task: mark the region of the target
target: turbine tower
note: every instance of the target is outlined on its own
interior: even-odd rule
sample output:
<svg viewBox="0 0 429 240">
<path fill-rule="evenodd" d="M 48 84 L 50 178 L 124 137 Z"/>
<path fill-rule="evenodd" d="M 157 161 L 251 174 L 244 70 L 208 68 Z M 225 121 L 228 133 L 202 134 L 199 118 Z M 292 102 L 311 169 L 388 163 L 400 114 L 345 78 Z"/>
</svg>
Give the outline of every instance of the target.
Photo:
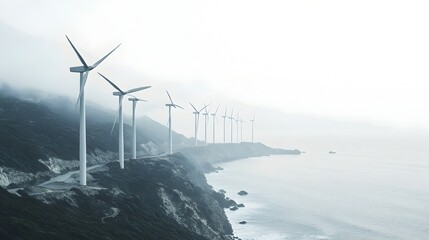
<svg viewBox="0 0 429 240">
<path fill-rule="evenodd" d="M 234 119 L 236 123 L 237 129 L 237 139 L 236 139 L 238 144 L 239 140 L 239 120 L 240 122 L 239 117 L 239 113 L 237 113 L 237 115 L 235 119 Z"/>
<path fill-rule="evenodd" d="M 97 67 L 100 63 L 104 61 L 108 56 L 120 46 L 120 44 L 106 55 L 91 66 L 88 65 L 75 47 L 70 40 L 66 34 L 66 37 L 71 46 L 78 57 L 83 66 L 71 67 L 69 72 L 75 72 L 80 74 L 80 90 L 78 98 L 76 104 L 75 108 L 77 108 L 77 105 L 80 104 L 80 111 L 79 140 L 79 151 L 80 171 L 79 175 L 80 181 L 80 185 L 86 185 L 86 121 L 85 98 L 85 94 L 84 90 L 87 79 L 90 71 Z"/>
<path fill-rule="evenodd" d="M 147 102 L 146 100 L 137 98 L 138 97 L 132 96 L 134 97 L 127 99 L 132 102 L 132 127 L 133 131 L 132 140 L 132 158 L 135 159 L 137 158 L 136 154 L 137 150 L 136 135 L 136 116 L 135 114 L 137 102 L 141 101 L 143 102 Z"/>
<path fill-rule="evenodd" d="M 195 146 L 198 146 L 198 141 L 197 137 L 198 131 L 199 115 L 201 111 L 205 109 L 207 106 L 207 105 L 203 107 L 203 108 L 198 111 L 192 103 L 190 103 L 190 104 L 194 110 L 193 114 L 195 115 Z"/>
<path fill-rule="evenodd" d="M 226 143 L 226 118 L 228 118 L 227 113 L 227 106 L 225 109 L 225 112 L 223 116 L 222 115 L 223 121 L 223 143 Z"/>
<path fill-rule="evenodd" d="M 168 91 L 166 91 L 167 94 L 169 98 L 170 102 L 170 103 L 164 105 L 167 106 L 169 109 L 169 117 L 168 121 L 169 129 L 169 153 L 171 156 L 172 152 L 172 131 L 171 114 L 171 107 L 177 108 L 178 107 L 182 109 L 184 109 L 184 108 L 174 103 Z"/>
<path fill-rule="evenodd" d="M 215 143 L 215 139 L 216 133 L 215 128 L 216 120 L 215 122 L 216 118 L 216 115 L 219 109 L 220 105 L 219 104 L 215 112 L 211 114 L 213 123 L 213 144 Z"/>
<path fill-rule="evenodd" d="M 124 142 L 123 121 L 123 116 L 122 103 L 124 96 L 130 93 L 136 92 L 152 87 L 150 86 L 145 86 L 132 89 L 131 89 L 127 91 L 123 91 L 116 85 L 100 73 L 97 73 L 103 78 L 119 92 L 113 92 L 113 96 L 118 96 L 119 100 L 118 110 L 116 115 L 115 118 L 111 132 L 112 133 L 115 126 L 115 124 L 118 117 L 119 119 L 119 161 L 121 169 L 124 169 Z"/>
<path fill-rule="evenodd" d="M 205 112 L 203 114 L 205 122 L 205 145 L 207 145 L 207 130 L 209 118 L 208 119 L 209 115 L 210 110 L 211 112 L 211 106 L 208 112 L 206 107 L 205 110 Z"/>
<path fill-rule="evenodd" d="M 233 113 L 234 109 L 233 108 L 231 114 L 228 118 L 230 119 L 231 127 L 231 143 L 233 143 L 233 122 L 234 118 L 233 117 Z"/>
<path fill-rule="evenodd" d="M 243 122 L 245 122 L 241 117 L 240 119 L 240 142 L 243 142 Z"/>
<path fill-rule="evenodd" d="M 254 131 L 255 117 L 255 113 L 252 120 L 250 120 L 251 122 L 251 128 L 252 132 L 251 133 L 252 135 L 251 136 L 252 138 L 251 139 L 253 144 L 254 140 Z"/>
</svg>

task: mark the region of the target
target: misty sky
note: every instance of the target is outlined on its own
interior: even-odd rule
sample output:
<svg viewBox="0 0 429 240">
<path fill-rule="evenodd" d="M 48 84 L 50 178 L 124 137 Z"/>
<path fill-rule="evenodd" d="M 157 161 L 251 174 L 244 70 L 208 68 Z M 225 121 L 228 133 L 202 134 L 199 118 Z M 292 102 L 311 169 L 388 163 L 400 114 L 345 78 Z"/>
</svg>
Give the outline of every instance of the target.
<svg viewBox="0 0 429 240">
<path fill-rule="evenodd" d="M 31 87 L 76 98 L 78 93 L 78 76 L 67 69 L 80 63 L 63 35 L 68 35 L 87 61 L 93 63 L 119 43 L 121 47 L 89 75 L 87 89 L 88 99 L 116 109 L 116 99 L 111 96 L 112 88 L 98 77 L 95 71 L 99 71 L 125 89 L 152 84 L 152 88 L 139 96 L 151 101 L 146 108 L 148 115 L 160 121 L 166 121 L 166 109 L 162 106 L 167 100 L 164 91 L 169 89 L 177 103 L 189 108 L 190 100 L 201 106 L 205 102 L 222 103 L 221 112 L 226 103 L 241 110 L 244 118 L 249 119 L 255 110 L 269 108 L 290 115 L 302 115 L 408 129 L 429 129 L 429 114 L 427 110 L 429 82 L 429 1 L 365 1 L 272 1 L 239 0 L 133 1 L 46 1 L 12 1 L 0 0 L 0 28 L 1 38 L 0 81 L 19 87 Z M 177 122 L 178 130 L 190 136 L 193 128 Z M 187 121 L 191 121 L 192 114 L 176 112 Z"/>
</svg>

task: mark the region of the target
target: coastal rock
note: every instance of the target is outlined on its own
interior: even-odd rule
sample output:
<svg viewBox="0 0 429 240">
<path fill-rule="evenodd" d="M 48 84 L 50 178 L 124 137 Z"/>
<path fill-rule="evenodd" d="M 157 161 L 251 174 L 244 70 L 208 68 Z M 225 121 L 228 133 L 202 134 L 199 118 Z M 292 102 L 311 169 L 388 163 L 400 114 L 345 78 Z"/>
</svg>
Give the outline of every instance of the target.
<svg viewBox="0 0 429 240">
<path fill-rule="evenodd" d="M 218 192 L 221 193 L 226 194 L 226 191 L 223 189 L 219 189 Z"/>
<path fill-rule="evenodd" d="M 237 193 L 237 194 L 241 196 L 248 195 L 248 192 L 244 191 L 246 190 L 242 190 Z"/>
<path fill-rule="evenodd" d="M 240 208 L 242 208 L 246 206 L 242 203 L 241 203 L 236 206 Z"/>
<path fill-rule="evenodd" d="M 228 208 L 232 211 L 234 211 L 238 210 L 238 207 L 236 206 L 232 206 L 234 207 Z"/>
</svg>

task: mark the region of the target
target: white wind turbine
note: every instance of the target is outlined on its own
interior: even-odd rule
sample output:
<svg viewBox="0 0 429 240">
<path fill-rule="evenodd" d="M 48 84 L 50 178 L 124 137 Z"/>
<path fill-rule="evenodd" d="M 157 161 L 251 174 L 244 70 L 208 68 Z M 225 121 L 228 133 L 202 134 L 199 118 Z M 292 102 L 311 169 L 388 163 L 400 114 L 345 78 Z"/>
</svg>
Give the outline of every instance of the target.
<svg viewBox="0 0 429 240">
<path fill-rule="evenodd" d="M 117 119 L 119 116 L 119 161 L 121 169 L 124 169 L 124 141 L 123 122 L 123 118 L 122 103 L 124 96 L 130 93 L 136 92 L 152 87 L 150 86 L 139 87 L 137 88 L 131 89 L 127 91 L 123 91 L 116 85 L 104 76 L 102 74 L 98 73 L 103 78 L 119 92 L 113 92 L 113 96 L 118 96 L 119 100 L 118 110 L 116 115 L 115 118 L 111 132 L 112 133 Z"/>
<path fill-rule="evenodd" d="M 243 122 L 245 122 L 241 117 L 240 119 L 240 142 L 243 142 Z"/>
<path fill-rule="evenodd" d="M 71 67 L 69 72 L 76 72 L 80 74 L 80 90 L 78 98 L 76 104 L 75 108 L 77 108 L 77 105 L 80 104 L 80 114 L 79 137 L 79 151 L 80 171 L 79 175 L 80 181 L 80 185 L 86 185 L 86 120 L 85 99 L 85 95 L 84 90 L 85 86 L 88 76 L 89 72 L 98 66 L 102 62 L 114 51 L 120 46 L 120 44 L 106 55 L 91 66 L 88 65 L 75 47 L 70 40 L 66 34 L 66 37 L 83 66 Z"/>
<path fill-rule="evenodd" d="M 137 149 L 136 136 L 136 116 L 135 114 L 137 102 L 141 101 L 143 102 L 147 102 L 146 100 L 137 98 L 138 97 L 132 96 L 134 97 L 127 99 L 130 101 L 132 101 L 132 127 L 133 131 L 132 140 L 132 158 L 134 159 L 138 158 L 136 156 Z"/>
<path fill-rule="evenodd" d="M 223 143 L 226 143 L 226 118 L 228 118 L 227 113 L 227 106 L 225 109 L 225 112 L 223 116 L 222 115 L 223 121 Z"/>
<path fill-rule="evenodd" d="M 251 138 L 253 144 L 254 140 L 254 131 L 255 119 L 255 115 L 254 113 L 253 119 L 249 120 L 251 121 L 251 128 L 252 132 L 250 133 L 252 133 Z"/>
<path fill-rule="evenodd" d="M 216 133 L 215 129 L 216 119 L 216 115 L 219 109 L 220 105 L 219 104 L 215 112 L 211 114 L 213 123 L 213 144 L 215 143 L 215 139 Z"/>
<path fill-rule="evenodd" d="M 239 121 L 240 123 L 239 117 L 239 113 L 237 113 L 237 115 L 235 119 L 234 119 L 236 123 L 237 129 L 237 139 L 236 139 L 238 144 L 239 140 Z"/>
<path fill-rule="evenodd" d="M 168 121 L 169 129 L 169 153 L 171 156 L 172 152 L 172 131 L 171 114 L 171 107 L 177 108 L 178 107 L 182 109 L 184 109 L 184 108 L 174 103 L 168 91 L 166 91 L 167 94 L 169 98 L 170 102 L 171 103 L 165 104 L 169 109 L 169 117 Z"/>
<path fill-rule="evenodd" d="M 199 116 L 200 112 L 206 108 L 207 106 L 207 105 L 202 108 L 198 111 L 192 103 L 190 103 L 190 104 L 194 110 L 193 114 L 195 115 L 195 146 L 198 146 L 198 140 L 197 138 L 198 134 L 198 130 Z"/>
<path fill-rule="evenodd" d="M 208 119 L 209 115 L 210 110 L 211 112 L 211 106 L 210 108 L 207 112 L 207 108 L 205 108 L 205 112 L 203 113 L 205 124 L 205 145 L 207 145 L 207 130 L 209 118 Z"/>
<path fill-rule="evenodd" d="M 233 143 L 233 122 L 234 118 L 233 117 L 233 113 L 234 109 L 233 108 L 231 114 L 228 118 L 230 119 L 231 127 L 231 143 Z"/>
</svg>

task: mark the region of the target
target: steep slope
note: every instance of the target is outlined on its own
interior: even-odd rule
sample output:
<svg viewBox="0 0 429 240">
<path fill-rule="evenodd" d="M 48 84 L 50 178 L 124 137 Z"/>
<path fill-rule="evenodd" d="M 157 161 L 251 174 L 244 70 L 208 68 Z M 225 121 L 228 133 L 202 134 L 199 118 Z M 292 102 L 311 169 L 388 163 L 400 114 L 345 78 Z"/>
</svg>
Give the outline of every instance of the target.
<svg viewBox="0 0 429 240">
<path fill-rule="evenodd" d="M 169 157 L 161 157 L 141 159 L 127 161 L 124 171 L 120 169 L 117 164 L 111 163 L 94 168 L 90 172 L 88 187 L 81 187 L 73 183 L 57 182 L 44 187 L 36 186 L 17 191 L 22 197 L 15 196 L 0 190 L 0 238 L 9 239 L 71 239 L 75 238 L 86 239 L 229 239 L 232 234 L 232 229 L 222 209 L 229 206 L 224 195 L 216 192 L 208 185 L 203 174 L 195 169 L 192 163 L 179 153 Z"/>
</svg>

